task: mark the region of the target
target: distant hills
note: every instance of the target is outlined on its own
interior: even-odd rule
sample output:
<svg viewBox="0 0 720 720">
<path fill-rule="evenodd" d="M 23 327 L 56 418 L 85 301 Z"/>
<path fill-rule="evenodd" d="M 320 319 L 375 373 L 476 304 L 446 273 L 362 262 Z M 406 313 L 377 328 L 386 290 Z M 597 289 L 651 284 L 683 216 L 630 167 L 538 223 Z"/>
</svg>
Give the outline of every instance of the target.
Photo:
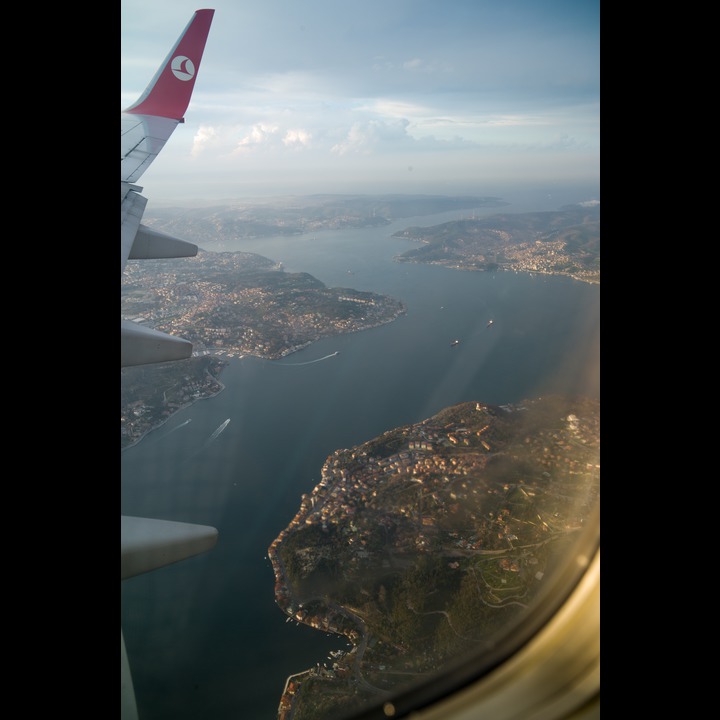
<svg viewBox="0 0 720 720">
<path fill-rule="evenodd" d="M 145 211 L 144 222 L 154 229 L 183 237 L 200 244 L 230 236 L 235 238 L 301 234 L 325 229 L 382 226 L 400 218 L 426 215 L 455 210 L 469 210 L 491 207 L 505 207 L 508 203 L 496 197 L 420 195 L 329 195 L 294 196 L 228 201 L 222 204 L 190 208 L 184 207 L 168 207 Z"/>
<path fill-rule="evenodd" d="M 508 212 L 456 220 L 429 227 L 409 227 L 393 235 L 420 244 L 396 257 L 396 261 L 437 264 L 464 270 L 507 270 L 545 274 L 562 274 L 587 282 L 600 283 L 600 207 L 598 202 L 564 206 L 556 211 L 513 213 Z M 497 197 L 421 195 L 324 195 L 292 196 L 228 201 L 224 204 L 195 207 L 168 207 L 145 212 L 144 220 L 149 227 L 195 243 L 202 247 L 214 242 L 282 235 L 300 235 L 332 229 L 383 227 L 398 219 L 466 209 L 470 215 L 481 208 L 503 208 L 510 204 Z"/>
<path fill-rule="evenodd" d="M 437 264 L 464 270 L 496 270 L 501 269 L 544 274 L 564 274 L 586 282 L 600 283 L 600 205 L 578 205 L 566 206 L 557 211 L 498 214 L 478 219 L 457 220 L 429 227 L 410 227 L 393 235 L 420 243 L 420 247 L 414 248 L 396 257 L 397 261 Z"/>
</svg>

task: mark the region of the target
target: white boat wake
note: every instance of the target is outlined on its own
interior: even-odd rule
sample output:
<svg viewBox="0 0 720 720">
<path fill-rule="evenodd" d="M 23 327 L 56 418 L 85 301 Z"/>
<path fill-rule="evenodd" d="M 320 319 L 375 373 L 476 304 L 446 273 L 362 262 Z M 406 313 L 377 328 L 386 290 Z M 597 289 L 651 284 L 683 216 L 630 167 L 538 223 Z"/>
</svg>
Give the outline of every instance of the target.
<svg viewBox="0 0 720 720">
<path fill-rule="evenodd" d="M 195 452 L 189 458 L 192 459 L 198 455 L 201 452 L 208 448 L 226 428 L 230 422 L 230 418 L 228 418 L 217 428 L 213 431 L 209 437 L 202 446 L 202 447 Z"/>
<path fill-rule="evenodd" d="M 312 364 L 323 361 L 336 356 L 339 354 L 339 351 L 335 351 L 335 352 L 317 359 L 305 362 L 299 363 L 275 363 L 273 364 L 285 366 L 290 366 L 294 367 Z"/>
<path fill-rule="evenodd" d="M 208 441 L 208 443 L 216 439 L 224 430 L 230 422 L 230 418 L 228 418 L 212 433 Z"/>
<path fill-rule="evenodd" d="M 191 422 L 191 419 L 189 419 L 171 429 L 160 437 L 160 439 L 162 439 L 168 436 L 173 433 L 177 430 L 185 426 Z"/>
</svg>

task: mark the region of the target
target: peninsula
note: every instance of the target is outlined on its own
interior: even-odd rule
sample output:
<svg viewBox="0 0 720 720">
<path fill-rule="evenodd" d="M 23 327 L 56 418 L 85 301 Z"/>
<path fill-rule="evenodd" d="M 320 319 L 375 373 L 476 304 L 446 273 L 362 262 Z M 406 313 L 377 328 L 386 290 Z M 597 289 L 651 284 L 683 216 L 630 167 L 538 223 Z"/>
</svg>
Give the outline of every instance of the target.
<svg viewBox="0 0 720 720">
<path fill-rule="evenodd" d="M 388 296 L 342 287 L 330 288 L 308 273 L 286 273 L 278 263 L 257 254 L 242 252 L 208 252 L 200 250 L 194 258 L 128 262 L 121 286 L 121 313 L 123 318 L 186 338 L 193 343 L 195 358 L 156 365 L 123 368 L 121 372 L 121 449 L 129 447 L 165 421 L 172 413 L 194 401 L 215 394 L 222 388 L 217 377 L 227 362 L 223 357 L 249 355 L 269 359 L 281 358 L 324 337 L 366 329 L 390 322 L 407 311 L 402 302 Z M 215 354 L 214 360 L 202 357 Z"/>
<path fill-rule="evenodd" d="M 555 212 L 536 212 L 513 214 L 497 214 L 479 219 L 471 218 L 453 221 L 430 227 L 411 227 L 395 233 L 394 237 L 404 238 L 420 243 L 420 247 L 408 251 L 396 257 L 396 261 L 435 264 L 462 270 L 509 270 L 519 272 L 569 276 L 581 281 L 593 283 L 600 283 L 600 217 L 599 202 L 566 206 Z"/>
<path fill-rule="evenodd" d="M 278 720 L 332 719 L 364 703 L 378 701 L 404 686 L 417 683 L 452 660 L 493 646 L 493 640 L 505 633 L 553 575 L 599 499 L 599 402 L 579 398 L 543 397 L 512 405 L 495 406 L 475 401 L 455 405 L 422 422 L 398 428 L 354 448 L 336 451 L 325 460 L 320 483 L 301 499 L 297 515 L 272 543 L 268 552 L 275 571 L 275 600 L 287 617 L 341 637 L 353 647 L 332 652 L 333 662 L 293 675 L 286 684 L 279 706 Z"/>
</svg>

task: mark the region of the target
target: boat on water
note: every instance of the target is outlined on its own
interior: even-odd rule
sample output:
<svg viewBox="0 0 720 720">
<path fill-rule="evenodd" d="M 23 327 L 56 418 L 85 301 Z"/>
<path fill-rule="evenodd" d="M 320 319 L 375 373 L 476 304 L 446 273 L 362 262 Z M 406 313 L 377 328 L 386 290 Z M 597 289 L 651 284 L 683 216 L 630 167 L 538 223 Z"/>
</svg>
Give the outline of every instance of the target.
<svg viewBox="0 0 720 720">
<path fill-rule="evenodd" d="M 228 418 L 214 431 L 213 432 L 210 439 L 212 440 L 218 437 L 221 432 L 226 428 L 230 421 L 230 418 Z"/>
<path fill-rule="evenodd" d="M 494 322 L 491 318 L 488 322 L 486 327 L 490 327 L 493 323 Z"/>
<path fill-rule="evenodd" d="M 450 343 L 451 347 L 454 346 L 458 345 L 460 342 L 457 338 Z"/>
</svg>

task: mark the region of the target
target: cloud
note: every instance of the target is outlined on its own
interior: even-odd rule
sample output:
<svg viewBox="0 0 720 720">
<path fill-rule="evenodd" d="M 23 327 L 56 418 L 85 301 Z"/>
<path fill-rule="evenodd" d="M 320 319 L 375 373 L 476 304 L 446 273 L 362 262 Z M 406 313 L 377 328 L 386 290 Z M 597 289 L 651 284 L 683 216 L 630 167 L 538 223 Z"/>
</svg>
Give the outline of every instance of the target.
<svg viewBox="0 0 720 720">
<path fill-rule="evenodd" d="M 280 128 L 274 124 L 270 125 L 268 124 L 258 123 L 253 126 L 249 134 L 241 138 L 232 154 L 238 154 L 258 147 L 272 145 L 276 143 Z"/>
<path fill-rule="evenodd" d="M 413 59 L 402 62 L 402 69 L 411 72 L 421 72 L 425 74 L 444 73 L 452 72 L 453 66 L 445 61 L 435 60 L 428 61 L 417 58 L 413 58 Z"/>
<path fill-rule="evenodd" d="M 563 150 L 573 150 L 579 147 L 580 145 L 576 139 L 566 134 L 562 134 L 556 138 L 555 141 L 551 142 L 548 146 L 550 149 Z"/>
<path fill-rule="evenodd" d="M 193 138 L 193 143 L 191 151 L 191 156 L 197 156 L 204 152 L 209 147 L 217 145 L 221 142 L 219 135 L 214 127 L 207 125 L 201 125 Z"/>
<path fill-rule="evenodd" d="M 403 63 L 403 68 L 413 70 L 411 69 L 416 69 L 420 68 L 423 64 L 422 60 L 418 58 L 414 58 L 414 59 L 407 61 Z"/>
<path fill-rule="evenodd" d="M 405 118 L 392 122 L 386 122 L 378 120 L 373 120 L 355 123 L 350 129 L 344 141 L 338 143 L 331 148 L 331 152 L 337 155 L 344 155 L 352 153 L 368 155 L 382 148 L 396 149 L 400 145 L 406 144 L 409 140 L 406 130 L 410 123 Z"/>
<path fill-rule="evenodd" d="M 308 131 L 301 129 L 291 129 L 286 132 L 282 140 L 283 144 L 287 147 L 299 149 L 300 148 L 308 147 L 311 145 L 312 135 Z"/>
<path fill-rule="evenodd" d="M 385 98 L 377 98 L 379 99 L 367 101 L 355 109 L 359 111 L 366 111 L 381 116 L 394 118 L 425 117 L 431 112 L 427 106 L 417 103 L 401 100 Z"/>
</svg>

